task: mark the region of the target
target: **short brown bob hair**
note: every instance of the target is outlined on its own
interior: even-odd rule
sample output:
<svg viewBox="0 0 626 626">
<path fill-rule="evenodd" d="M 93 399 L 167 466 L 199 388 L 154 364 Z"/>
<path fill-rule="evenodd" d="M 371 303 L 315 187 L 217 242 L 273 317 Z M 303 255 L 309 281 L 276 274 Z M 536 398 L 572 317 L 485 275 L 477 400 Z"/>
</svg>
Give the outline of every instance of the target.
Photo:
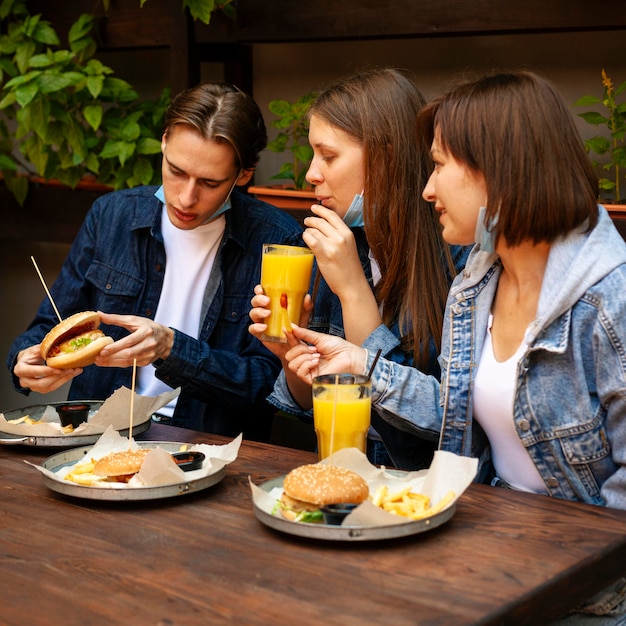
<svg viewBox="0 0 626 626">
<path fill-rule="evenodd" d="M 419 114 L 420 129 L 426 140 L 432 141 L 437 129 L 443 149 L 456 159 L 484 176 L 487 188 L 488 203 L 486 219 L 490 222 L 497 214 L 496 241 L 502 236 L 510 247 L 525 241 L 550 243 L 582 225 L 591 230 L 597 223 L 598 181 L 571 114 L 557 88 L 541 76 L 529 71 L 515 71 L 486 76 L 475 81 L 462 84 L 425 106 Z"/>
</svg>

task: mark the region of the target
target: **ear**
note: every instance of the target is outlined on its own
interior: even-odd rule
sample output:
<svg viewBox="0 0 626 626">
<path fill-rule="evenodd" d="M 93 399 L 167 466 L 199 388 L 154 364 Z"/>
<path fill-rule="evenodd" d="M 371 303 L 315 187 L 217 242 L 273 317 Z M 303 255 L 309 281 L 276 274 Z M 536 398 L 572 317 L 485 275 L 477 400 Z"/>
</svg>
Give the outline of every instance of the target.
<svg viewBox="0 0 626 626">
<path fill-rule="evenodd" d="M 251 179 L 254 173 L 254 167 L 253 169 L 243 170 L 240 173 L 238 178 L 236 182 L 236 186 L 242 186 L 247 184 Z"/>
<path fill-rule="evenodd" d="M 162 137 L 161 146 L 161 152 L 164 154 L 166 146 L 167 140 L 166 142 L 166 137 L 167 137 L 166 133 L 163 133 Z"/>
</svg>

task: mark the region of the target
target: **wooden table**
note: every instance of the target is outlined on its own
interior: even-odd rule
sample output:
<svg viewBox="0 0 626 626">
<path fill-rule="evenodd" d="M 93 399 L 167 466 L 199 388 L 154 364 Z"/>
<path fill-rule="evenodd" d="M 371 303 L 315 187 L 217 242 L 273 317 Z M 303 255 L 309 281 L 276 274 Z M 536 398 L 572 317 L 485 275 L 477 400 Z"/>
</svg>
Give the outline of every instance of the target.
<svg viewBox="0 0 626 626">
<path fill-rule="evenodd" d="M 244 441 L 238 457 L 219 484 L 200 492 L 152 502 L 104 502 L 61 496 L 44 486 L 41 475 L 22 460 L 38 462 L 59 451 L 32 447 L 0 446 L 0 621 L 4 624 L 96 624 L 178 625 L 213 624 L 439 624 L 540 624 L 551 620 L 621 576 L 626 562 L 626 512 L 577 504 L 475 484 L 460 498 L 455 516 L 440 528 L 408 538 L 369 542 L 328 542 L 288 536 L 261 524 L 253 514 L 248 477 L 259 483 L 284 474 L 297 465 L 316 460 L 309 452 Z M 141 438 L 149 440 L 224 443 L 224 438 L 155 424 Z"/>
</svg>

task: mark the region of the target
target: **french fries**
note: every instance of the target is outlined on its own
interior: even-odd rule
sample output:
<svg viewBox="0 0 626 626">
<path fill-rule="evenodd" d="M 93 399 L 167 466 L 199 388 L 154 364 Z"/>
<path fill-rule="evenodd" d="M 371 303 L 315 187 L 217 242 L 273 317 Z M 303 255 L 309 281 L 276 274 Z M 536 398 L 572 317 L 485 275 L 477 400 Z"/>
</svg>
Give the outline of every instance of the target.
<svg viewBox="0 0 626 626">
<path fill-rule="evenodd" d="M 93 472 L 95 465 L 95 460 L 91 459 L 90 460 L 75 464 L 71 470 L 65 476 L 65 480 L 67 480 L 82 485 L 89 486 L 103 479 L 101 476 L 97 476 Z"/>
<path fill-rule="evenodd" d="M 7 423 L 14 424 L 18 424 L 23 423 L 31 425 L 40 423 L 39 420 L 32 418 L 28 415 L 26 415 L 19 418 L 8 420 Z"/>
<path fill-rule="evenodd" d="M 381 485 L 370 497 L 373 504 L 392 514 L 402 516 L 414 520 L 422 519 L 433 516 L 446 508 L 455 497 L 455 493 L 451 490 L 435 504 L 431 506 L 430 498 L 422 494 L 411 492 L 411 488 L 407 487 L 390 494 L 389 488 L 385 485 Z"/>
</svg>

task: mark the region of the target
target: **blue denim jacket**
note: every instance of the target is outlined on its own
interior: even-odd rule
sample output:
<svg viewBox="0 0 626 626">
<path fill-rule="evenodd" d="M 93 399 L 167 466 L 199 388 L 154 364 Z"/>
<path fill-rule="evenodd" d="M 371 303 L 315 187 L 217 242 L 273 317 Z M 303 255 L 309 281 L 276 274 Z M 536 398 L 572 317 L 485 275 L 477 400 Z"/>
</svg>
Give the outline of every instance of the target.
<svg viewBox="0 0 626 626">
<path fill-rule="evenodd" d="M 602 206 L 598 224 L 591 232 L 576 232 L 552 245 L 535 320 L 526 332 L 527 350 L 519 363 L 513 416 L 517 433 L 543 478 L 548 495 L 626 510 L 626 245 Z M 373 403 L 379 413 L 392 424 L 432 434 L 439 433 L 441 449 L 479 458 L 478 480 L 486 482 L 492 472 L 489 447 L 485 435 L 472 418 L 472 388 L 487 323 L 501 268 L 498 256 L 473 249 L 464 272 L 453 283 L 447 303 L 440 363 L 442 371 L 441 381 L 387 360 L 380 360 L 373 375 Z M 366 348 L 383 343 L 391 346 L 397 341 L 387 329 L 380 327 L 363 343 Z"/>
<path fill-rule="evenodd" d="M 226 229 L 208 287 L 214 289 L 198 340 L 176 330 L 173 348 L 167 359 L 155 362 L 157 377 L 173 388 L 182 387 L 173 419 L 175 425 L 231 436 L 241 433 L 250 438 L 267 439 L 274 410 L 265 401 L 280 370 L 280 361 L 248 332 L 250 303 L 255 285 L 259 283 L 262 244 L 266 242 L 302 245 L 300 225 L 286 213 L 235 190 L 231 195 L 232 208 L 226 212 Z M 162 288 L 166 259 L 160 223 L 163 204 L 154 196 L 157 187 L 141 187 L 107 194 L 96 201 L 86 217 L 57 279 L 50 288 L 62 318 L 84 309 L 154 318 Z M 131 368 L 101 368 L 94 365 L 86 368 L 71 384 L 69 399 L 105 399 L 119 387 L 131 385 Z M 10 349 L 7 364 L 12 373 L 18 351 L 40 342 L 58 319 L 46 298 L 26 332 L 17 338 Z M 120 327 L 103 327 L 106 333 L 118 340 L 128 332 Z M 28 393 L 13 377 L 17 391 Z"/>
<path fill-rule="evenodd" d="M 394 466 L 406 469 L 420 469 L 429 466 L 438 438 L 438 434 L 422 433 L 416 437 L 415 430 L 403 428 L 399 429 L 379 418 L 376 411 L 372 411 L 372 425 L 381 438 Z M 345 337 L 340 299 L 331 291 L 321 274 L 320 282 L 314 308 L 308 326 L 312 330 L 341 337 Z M 284 373 L 281 372 L 268 401 L 281 410 L 297 416 L 304 421 L 312 423 L 312 412 L 301 409 L 289 392 Z M 382 356 L 397 363 L 413 366 L 412 354 L 408 354 L 401 349 L 399 324 L 395 323 L 388 332 L 395 340 L 384 345 L 370 345 L 369 349 L 375 354 L 378 348 L 382 348 Z M 371 287 L 373 285 L 368 243 L 363 228 L 352 228 L 362 266 Z M 464 266 L 470 251 L 469 247 L 450 246 L 456 273 L 460 272 Z M 431 340 L 430 349 L 430 361 L 426 373 L 439 377 L 440 372 L 435 345 Z M 314 268 L 313 283 L 317 268 Z"/>
</svg>

